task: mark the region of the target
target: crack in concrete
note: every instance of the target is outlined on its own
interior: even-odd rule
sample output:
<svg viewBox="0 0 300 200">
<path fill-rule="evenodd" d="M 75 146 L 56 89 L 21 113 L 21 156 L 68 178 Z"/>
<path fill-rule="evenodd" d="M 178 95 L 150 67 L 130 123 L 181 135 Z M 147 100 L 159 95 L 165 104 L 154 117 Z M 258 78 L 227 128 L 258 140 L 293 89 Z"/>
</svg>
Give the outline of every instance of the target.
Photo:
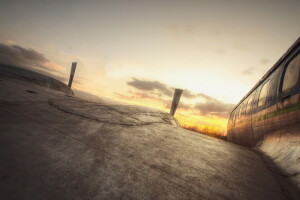
<svg viewBox="0 0 300 200">
<path fill-rule="evenodd" d="M 120 114 L 121 115 L 132 118 L 132 119 L 138 121 L 136 122 L 129 122 L 125 123 L 119 122 L 112 122 L 108 120 L 101 120 L 98 118 L 91 115 L 89 116 L 84 115 L 77 112 L 73 110 L 65 108 L 55 103 L 57 103 L 62 101 L 63 100 L 59 100 L 55 101 L 54 99 L 49 99 L 48 102 L 49 105 L 63 112 L 73 115 L 83 118 L 100 122 L 105 123 L 117 125 L 128 126 L 134 127 L 132 126 L 142 126 L 154 124 L 167 124 L 164 122 L 144 122 L 139 119 L 132 116 L 131 115 L 124 112 L 119 111 L 110 107 L 106 105 L 100 105 L 94 104 L 97 106 L 105 107 Z M 140 114 L 144 114 L 146 113 L 142 113 Z M 89 101 L 88 103 L 90 103 Z M 164 119 L 163 121 L 165 121 Z"/>
</svg>

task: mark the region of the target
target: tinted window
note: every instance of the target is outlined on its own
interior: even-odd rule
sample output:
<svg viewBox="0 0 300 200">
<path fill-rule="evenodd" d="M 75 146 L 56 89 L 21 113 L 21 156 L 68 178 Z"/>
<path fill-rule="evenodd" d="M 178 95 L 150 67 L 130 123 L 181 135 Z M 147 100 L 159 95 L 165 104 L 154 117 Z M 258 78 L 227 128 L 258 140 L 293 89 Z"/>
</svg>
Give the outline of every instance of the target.
<svg viewBox="0 0 300 200">
<path fill-rule="evenodd" d="M 246 114 L 249 114 L 251 110 L 251 106 L 254 98 L 254 95 L 251 95 L 248 101 L 246 109 Z"/>
<path fill-rule="evenodd" d="M 243 108 L 243 104 L 241 104 L 239 108 L 239 113 L 238 118 L 240 118 L 242 113 Z"/>
<path fill-rule="evenodd" d="M 247 101 L 248 99 L 244 101 L 242 109 L 242 115 L 244 115 L 246 110 L 247 105 Z"/>
<path fill-rule="evenodd" d="M 231 124 L 235 123 L 234 122 L 235 114 L 236 110 L 235 112 L 234 110 L 231 116 L 231 118 L 230 121 L 231 119 Z"/>
<path fill-rule="evenodd" d="M 236 111 L 234 111 L 232 118 L 232 122 L 231 122 L 234 127 L 235 119 Z"/>
<path fill-rule="evenodd" d="M 283 81 L 282 90 L 284 92 L 294 87 L 296 84 L 299 78 L 300 60 L 300 54 L 298 54 L 288 65 L 285 72 Z"/>
<path fill-rule="evenodd" d="M 260 92 L 258 104 L 259 107 L 264 105 L 266 101 L 269 89 L 270 84 L 270 80 L 268 80 L 263 86 Z"/>
</svg>

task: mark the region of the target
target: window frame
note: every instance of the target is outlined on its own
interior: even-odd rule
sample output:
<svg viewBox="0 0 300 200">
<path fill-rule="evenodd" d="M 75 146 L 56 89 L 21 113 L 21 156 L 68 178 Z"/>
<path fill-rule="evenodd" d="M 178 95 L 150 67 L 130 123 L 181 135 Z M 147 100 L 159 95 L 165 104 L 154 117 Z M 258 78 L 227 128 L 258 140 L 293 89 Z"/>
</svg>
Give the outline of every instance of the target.
<svg viewBox="0 0 300 200">
<path fill-rule="evenodd" d="M 252 109 L 252 105 L 254 101 L 255 96 L 255 92 L 253 93 L 250 95 L 249 95 L 246 108 L 245 110 L 245 114 L 247 115 L 251 113 Z M 250 98 L 251 99 L 250 106 L 249 104 Z M 249 106 L 249 111 L 248 109 Z"/>
<path fill-rule="evenodd" d="M 241 103 L 239 107 L 238 118 L 239 119 L 240 119 L 242 115 L 242 111 L 243 105 L 245 103 Z"/>
<path fill-rule="evenodd" d="M 262 85 L 259 92 L 257 102 L 257 108 L 261 108 L 265 106 L 266 106 L 268 101 L 267 101 L 269 96 L 268 96 L 270 91 L 271 81 L 271 80 L 269 77 Z M 265 100 L 263 104 L 261 105 L 259 105 L 261 98 L 260 99 L 261 93 L 263 89 L 266 84 L 270 84 L 269 85 L 266 96 L 265 95 Z"/>
<path fill-rule="evenodd" d="M 281 77 L 279 90 L 279 94 L 281 94 L 281 96 L 285 96 L 285 94 L 293 93 L 293 91 L 298 90 L 300 86 L 299 81 L 300 83 L 300 71 L 299 69 L 299 74 L 298 79 L 294 86 L 285 91 L 282 91 L 283 87 L 284 80 L 287 69 L 290 63 L 298 56 L 300 56 L 300 50 L 298 50 L 292 57 L 288 59 L 288 61 L 284 64 L 284 68 L 281 74 Z"/>
<path fill-rule="evenodd" d="M 236 110 L 237 109 L 233 110 L 232 114 L 231 112 L 231 117 L 230 122 L 231 126 L 232 126 L 236 125 L 234 124 L 235 120 Z"/>
</svg>

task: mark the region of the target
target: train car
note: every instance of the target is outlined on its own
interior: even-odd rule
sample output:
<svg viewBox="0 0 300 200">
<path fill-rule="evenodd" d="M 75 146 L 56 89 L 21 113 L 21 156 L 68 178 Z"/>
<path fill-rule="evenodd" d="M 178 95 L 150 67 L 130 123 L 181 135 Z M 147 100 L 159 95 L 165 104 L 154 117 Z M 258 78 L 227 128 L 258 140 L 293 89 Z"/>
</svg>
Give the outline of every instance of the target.
<svg viewBox="0 0 300 200">
<path fill-rule="evenodd" d="M 261 145 L 266 138 L 276 132 L 277 138 L 283 135 L 286 138 L 290 138 L 290 142 L 297 142 L 295 138 L 299 139 L 300 131 L 300 78 L 299 72 L 300 70 L 300 37 L 289 49 L 246 95 L 244 97 L 236 106 L 231 113 L 228 123 L 227 132 L 228 141 L 248 147 L 253 147 Z"/>
</svg>

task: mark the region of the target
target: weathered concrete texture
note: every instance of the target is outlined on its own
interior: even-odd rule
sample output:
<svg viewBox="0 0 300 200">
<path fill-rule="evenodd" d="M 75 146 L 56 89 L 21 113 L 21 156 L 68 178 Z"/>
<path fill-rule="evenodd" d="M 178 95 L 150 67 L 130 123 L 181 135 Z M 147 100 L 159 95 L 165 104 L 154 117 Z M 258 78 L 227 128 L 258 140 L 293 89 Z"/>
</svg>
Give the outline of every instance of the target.
<svg viewBox="0 0 300 200">
<path fill-rule="evenodd" d="M 220 140 L 192 132 L 181 128 L 170 122 L 172 117 L 160 111 L 132 106 L 110 106 L 86 102 L 73 97 L 69 97 L 62 93 L 25 82 L 0 76 L 0 199 L 140 199 L 228 199 L 232 200 L 251 199 L 262 200 L 269 199 L 285 199 L 283 192 L 273 175 L 258 155 L 251 150 Z"/>
<path fill-rule="evenodd" d="M 266 135 L 261 145 L 256 148 L 263 156 L 267 163 L 277 176 L 285 192 L 290 199 L 295 199 L 295 200 L 300 198 L 300 137 L 298 127 L 290 125 L 290 128 L 282 130 L 278 130 L 270 134 Z"/>
<path fill-rule="evenodd" d="M 26 69 L 14 66 L 3 64 L 0 63 L 0 75 L 11 76 L 31 82 L 45 87 L 63 92 L 67 94 L 73 95 L 74 93 L 73 92 L 68 86 L 61 82 L 53 78 L 36 72 Z"/>
<path fill-rule="evenodd" d="M 133 106 L 115 105 L 108 105 L 90 102 L 82 100 L 69 96 L 69 97 L 49 99 L 48 102 L 50 105 L 64 112 L 78 116 L 84 118 L 100 122 L 104 122 L 112 124 L 124 125 L 131 126 L 146 125 L 156 123 L 166 123 L 175 126 L 179 126 L 179 124 L 175 118 L 168 114 L 164 112 L 157 110 L 149 108 L 137 106 Z"/>
</svg>

